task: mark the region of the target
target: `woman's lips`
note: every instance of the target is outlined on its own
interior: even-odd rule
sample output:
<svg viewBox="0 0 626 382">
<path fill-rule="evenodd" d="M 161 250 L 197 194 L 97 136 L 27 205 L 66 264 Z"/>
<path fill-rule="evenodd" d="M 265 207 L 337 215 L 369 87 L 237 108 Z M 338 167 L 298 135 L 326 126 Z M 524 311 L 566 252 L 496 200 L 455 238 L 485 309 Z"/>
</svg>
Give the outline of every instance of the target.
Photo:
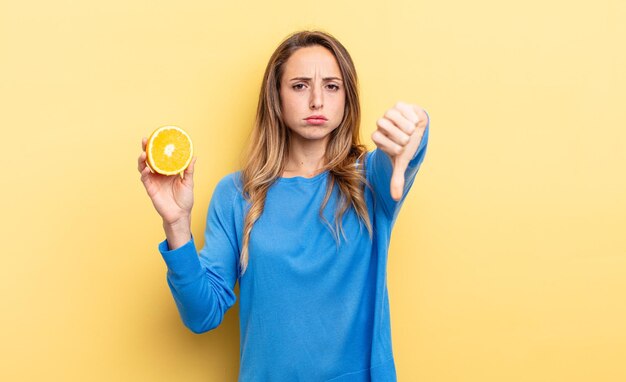
<svg viewBox="0 0 626 382">
<path fill-rule="evenodd" d="M 307 124 L 315 125 L 319 125 L 324 124 L 327 120 L 327 118 L 323 115 L 312 115 L 304 119 L 309 123 Z"/>
<path fill-rule="evenodd" d="M 322 118 L 307 118 L 306 120 L 309 124 L 316 125 L 320 125 L 325 123 L 326 121 L 326 119 Z"/>
</svg>

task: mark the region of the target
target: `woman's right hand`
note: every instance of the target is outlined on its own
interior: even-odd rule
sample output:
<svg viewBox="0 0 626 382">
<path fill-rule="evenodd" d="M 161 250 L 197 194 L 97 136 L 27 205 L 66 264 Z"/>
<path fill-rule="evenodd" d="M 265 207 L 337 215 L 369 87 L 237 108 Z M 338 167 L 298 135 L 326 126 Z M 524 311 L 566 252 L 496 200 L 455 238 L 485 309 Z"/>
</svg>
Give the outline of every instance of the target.
<svg viewBox="0 0 626 382">
<path fill-rule="evenodd" d="M 146 151 L 147 138 L 142 138 L 142 152 L 138 159 L 138 169 L 141 175 L 141 180 L 155 208 L 163 220 L 164 226 L 189 225 L 193 201 L 193 173 L 196 159 L 195 156 L 185 171 L 183 177 L 177 175 L 173 176 L 165 176 L 152 171 L 146 162 Z"/>
</svg>

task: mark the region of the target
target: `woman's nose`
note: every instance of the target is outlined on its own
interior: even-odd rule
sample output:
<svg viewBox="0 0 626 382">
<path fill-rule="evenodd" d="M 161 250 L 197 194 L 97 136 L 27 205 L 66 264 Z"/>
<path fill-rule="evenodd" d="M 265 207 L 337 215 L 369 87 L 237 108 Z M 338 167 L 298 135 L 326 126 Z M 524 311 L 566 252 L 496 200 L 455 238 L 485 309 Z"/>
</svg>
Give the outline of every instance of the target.
<svg viewBox="0 0 626 382">
<path fill-rule="evenodd" d="M 322 107 L 323 105 L 323 93 L 321 87 L 315 86 L 312 87 L 310 105 L 311 109 L 318 109 Z"/>
</svg>

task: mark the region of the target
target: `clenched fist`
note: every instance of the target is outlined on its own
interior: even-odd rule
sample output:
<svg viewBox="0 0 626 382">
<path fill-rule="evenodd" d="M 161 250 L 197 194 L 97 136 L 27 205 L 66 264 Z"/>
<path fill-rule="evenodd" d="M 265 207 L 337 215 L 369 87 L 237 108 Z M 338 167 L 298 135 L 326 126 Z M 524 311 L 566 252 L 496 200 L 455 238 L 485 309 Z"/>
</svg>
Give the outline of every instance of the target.
<svg viewBox="0 0 626 382">
<path fill-rule="evenodd" d="M 387 111 L 382 118 L 378 119 L 377 124 L 377 130 L 373 132 L 371 137 L 378 148 L 386 153 L 391 159 L 393 166 L 393 172 L 390 186 L 390 190 L 392 198 L 397 201 L 401 199 L 405 181 L 404 174 L 409 162 L 414 156 L 421 142 L 422 137 L 428 123 L 428 117 L 424 109 L 418 106 L 401 102 L 397 102 L 395 106 Z"/>
</svg>

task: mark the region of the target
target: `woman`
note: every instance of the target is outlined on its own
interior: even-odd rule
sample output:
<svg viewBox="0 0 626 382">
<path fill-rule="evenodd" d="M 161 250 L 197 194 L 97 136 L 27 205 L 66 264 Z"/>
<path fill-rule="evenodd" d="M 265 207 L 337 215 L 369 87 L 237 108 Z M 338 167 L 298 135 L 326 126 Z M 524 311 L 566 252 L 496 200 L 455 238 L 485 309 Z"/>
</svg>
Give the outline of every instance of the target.
<svg viewBox="0 0 626 382">
<path fill-rule="evenodd" d="M 235 302 L 234 286 L 238 280 L 240 288 L 240 381 L 394 381 L 396 376 L 392 350 L 386 280 L 387 253 L 392 226 L 426 152 L 428 116 L 420 107 L 399 102 L 380 118 L 372 138 L 378 148 L 370 152 L 359 141 L 360 109 L 355 68 L 348 52 L 336 39 L 327 33 L 303 31 L 289 36 L 274 52 L 265 71 L 247 161 L 241 170 L 226 176 L 217 184 L 208 209 L 204 246 L 198 256 L 190 228 L 190 217 L 193 201 L 193 174 L 195 158 L 182 177 L 166 177 L 152 173 L 145 163 L 145 137 L 142 145 L 144 149 L 138 161 L 142 181 L 156 209 L 162 217 L 166 238 L 158 247 L 168 267 L 167 280 L 183 322 L 194 333 L 206 332 L 219 325 L 225 313 Z"/>
</svg>

